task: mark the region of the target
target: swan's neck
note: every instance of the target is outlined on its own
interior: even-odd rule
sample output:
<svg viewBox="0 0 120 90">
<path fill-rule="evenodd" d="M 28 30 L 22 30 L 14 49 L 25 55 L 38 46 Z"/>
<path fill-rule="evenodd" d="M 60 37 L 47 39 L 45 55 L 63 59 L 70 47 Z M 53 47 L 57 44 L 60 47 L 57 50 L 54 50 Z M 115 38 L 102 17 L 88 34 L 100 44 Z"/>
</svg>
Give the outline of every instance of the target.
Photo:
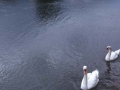
<svg viewBox="0 0 120 90">
<path fill-rule="evenodd" d="M 110 60 L 111 52 L 111 50 L 109 50 L 108 53 L 109 60 Z"/>
<path fill-rule="evenodd" d="M 88 90 L 87 83 L 87 74 L 88 73 L 84 74 L 84 79 L 85 89 L 83 90 Z"/>
</svg>

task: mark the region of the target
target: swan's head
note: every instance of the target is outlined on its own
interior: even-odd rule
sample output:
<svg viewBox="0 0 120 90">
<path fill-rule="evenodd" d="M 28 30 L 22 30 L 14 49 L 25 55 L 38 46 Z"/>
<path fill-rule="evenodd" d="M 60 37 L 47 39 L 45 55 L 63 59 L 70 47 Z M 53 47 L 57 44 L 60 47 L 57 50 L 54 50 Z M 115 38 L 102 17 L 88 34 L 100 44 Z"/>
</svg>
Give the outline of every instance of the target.
<svg viewBox="0 0 120 90">
<path fill-rule="evenodd" d="M 83 66 L 83 70 L 87 69 L 87 66 Z"/>
<path fill-rule="evenodd" d="M 84 74 L 87 74 L 87 66 L 83 66 L 83 68 Z"/>
<path fill-rule="evenodd" d="M 107 46 L 106 49 L 107 50 L 111 50 L 111 46 Z"/>
</svg>

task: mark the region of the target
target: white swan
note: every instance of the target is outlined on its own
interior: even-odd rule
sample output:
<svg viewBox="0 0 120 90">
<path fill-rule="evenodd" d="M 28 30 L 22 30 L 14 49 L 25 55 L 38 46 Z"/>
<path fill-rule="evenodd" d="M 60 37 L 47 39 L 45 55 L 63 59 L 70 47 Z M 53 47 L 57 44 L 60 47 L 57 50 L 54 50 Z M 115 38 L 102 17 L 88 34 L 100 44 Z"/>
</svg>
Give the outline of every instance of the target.
<svg viewBox="0 0 120 90">
<path fill-rule="evenodd" d="M 99 71 L 97 70 L 95 70 L 91 73 L 87 73 L 87 66 L 83 66 L 84 76 L 81 83 L 81 89 L 86 90 L 90 89 L 94 87 L 98 84 L 99 80 Z"/>
<path fill-rule="evenodd" d="M 120 56 L 120 49 L 115 51 L 112 51 L 112 50 L 111 46 L 107 46 L 106 50 L 108 51 L 108 52 L 105 58 L 106 61 L 110 61 L 115 60 L 118 56 L 119 54 Z"/>
</svg>

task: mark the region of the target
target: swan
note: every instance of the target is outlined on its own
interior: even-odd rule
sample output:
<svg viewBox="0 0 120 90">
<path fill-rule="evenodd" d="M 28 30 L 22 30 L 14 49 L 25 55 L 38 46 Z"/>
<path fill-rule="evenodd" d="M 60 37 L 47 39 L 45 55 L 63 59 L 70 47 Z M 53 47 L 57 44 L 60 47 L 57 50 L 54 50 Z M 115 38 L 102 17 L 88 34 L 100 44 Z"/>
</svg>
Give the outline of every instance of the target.
<svg viewBox="0 0 120 90">
<path fill-rule="evenodd" d="M 118 56 L 119 54 L 120 56 L 120 49 L 116 50 L 117 51 L 112 51 L 112 50 L 111 46 L 107 46 L 106 50 L 108 51 L 108 52 L 105 58 L 106 61 L 110 61 L 115 60 Z"/>
<path fill-rule="evenodd" d="M 90 89 L 94 87 L 98 84 L 99 80 L 99 71 L 97 70 L 95 70 L 91 73 L 87 73 L 87 66 L 83 66 L 84 77 L 83 78 L 81 84 L 81 89 L 86 90 Z"/>
</svg>

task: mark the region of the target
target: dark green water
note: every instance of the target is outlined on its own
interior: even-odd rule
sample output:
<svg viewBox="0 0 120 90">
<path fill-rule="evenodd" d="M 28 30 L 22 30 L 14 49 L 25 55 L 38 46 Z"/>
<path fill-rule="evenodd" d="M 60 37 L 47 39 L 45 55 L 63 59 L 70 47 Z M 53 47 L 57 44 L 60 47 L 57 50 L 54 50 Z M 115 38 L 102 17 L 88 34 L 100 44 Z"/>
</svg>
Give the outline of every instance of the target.
<svg viewBox="0 0 120 90">
<path fill-rule="evenodd" d="M 107 45 L 111 45 L 113 50 L 120 48 L 120 0 L 47 0 L 1 0 L 0 3 L 0 90 L 80 90 L 81 81 L 83 77 L 83 73 L 82 69 L 83 65 L 88 65 L 88 73 L 95 69 L 98 69 L 100 73 L 100 78 L 99 76 L 100 81 L 98 85 L 92 90 L 120 90 L 120 57 L 115 62 L 107 63 L 105 62 L 104 58 L 106 54 L 105 50 Z"/>
</svg>

